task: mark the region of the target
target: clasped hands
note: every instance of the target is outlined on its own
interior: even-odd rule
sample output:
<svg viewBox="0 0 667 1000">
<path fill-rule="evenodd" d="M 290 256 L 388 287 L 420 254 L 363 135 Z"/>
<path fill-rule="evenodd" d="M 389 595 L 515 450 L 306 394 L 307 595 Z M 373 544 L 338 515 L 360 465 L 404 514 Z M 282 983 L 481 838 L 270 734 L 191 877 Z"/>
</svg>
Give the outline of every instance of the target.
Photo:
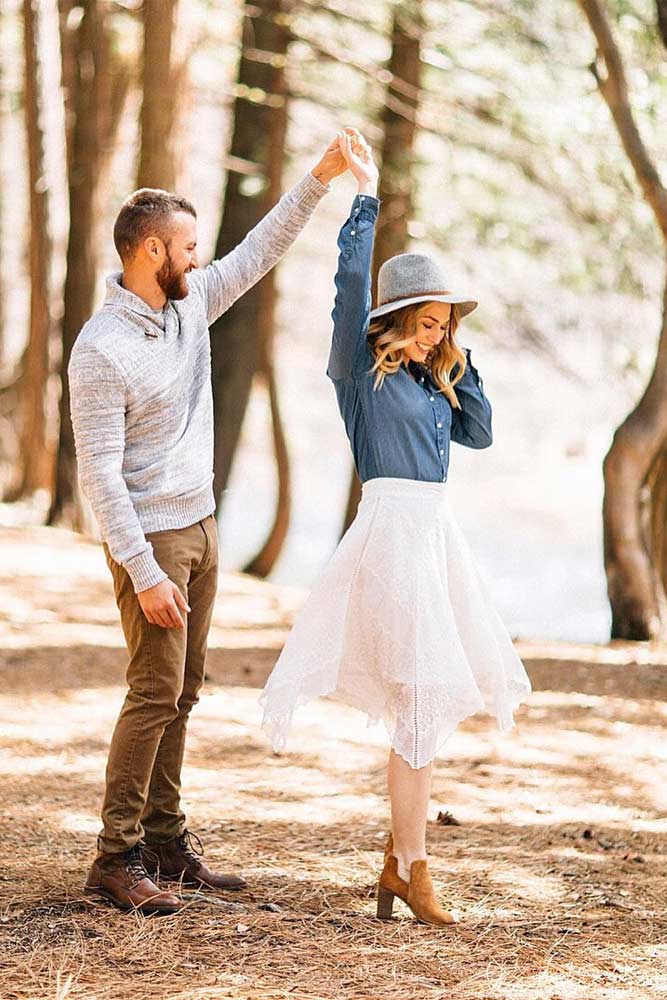
<svg viewBox="0 0 667 1000">
<path fill-rule="evenodd" d="M 378 169 L 374 161 L 371 148 L 363 135 L 357 128 L 346 127 L 339 131 L 329 144 L 318 164 L 310 172 L 324 184 L 328 184 L 332 179 L 349 169 L 357 180 L 360 193 L 375 195 L 378 181 Z"/>
</svg>

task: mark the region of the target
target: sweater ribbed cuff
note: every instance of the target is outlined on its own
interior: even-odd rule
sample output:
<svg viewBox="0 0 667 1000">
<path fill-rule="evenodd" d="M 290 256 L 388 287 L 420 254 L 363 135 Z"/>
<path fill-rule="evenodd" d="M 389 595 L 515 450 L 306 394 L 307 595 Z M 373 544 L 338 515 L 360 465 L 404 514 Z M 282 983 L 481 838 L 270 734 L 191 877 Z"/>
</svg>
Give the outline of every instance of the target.
<svg viewBox="0 0 667 1000">
<path fill-rule="evenodd" d="M 325 185 L 312 174 L 308 172 L 303 179 L 292 188 L 290 193 L 300 206 L 309 209 L 314 209 L 324 195 L 331 190 L 331 184 Z"/>
<path fill-rule="evenodd" d="M 169 577 L 161 568 L 153 555 L 152 546 L 149 545 L 147 549 L 127 560 L 123 565 L 129 575 L 136 593 L 146 590 L 158 584 Z"/>
</svg>

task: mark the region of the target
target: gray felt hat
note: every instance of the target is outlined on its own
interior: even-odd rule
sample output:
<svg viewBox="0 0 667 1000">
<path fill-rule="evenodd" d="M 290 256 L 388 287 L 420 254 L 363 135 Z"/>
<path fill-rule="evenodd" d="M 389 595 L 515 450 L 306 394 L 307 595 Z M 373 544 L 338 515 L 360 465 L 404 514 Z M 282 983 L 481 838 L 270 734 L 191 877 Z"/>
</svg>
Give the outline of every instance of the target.
<svg viewBox="0 0 667 1000">
<path fill-rule="evenodd" d="M 464 316 L 473 311 L 478 305 L 476 301 L 452 291 L 438 263 L 428 255 L 412 253 L 403 253 L 392 257 L 381 266 L 378 276 L 378 305 L 370 314 L 371 320 L 413 303 L 432 301 L 457 304 L 460 310 L 460 315 Z"/>
</svg>

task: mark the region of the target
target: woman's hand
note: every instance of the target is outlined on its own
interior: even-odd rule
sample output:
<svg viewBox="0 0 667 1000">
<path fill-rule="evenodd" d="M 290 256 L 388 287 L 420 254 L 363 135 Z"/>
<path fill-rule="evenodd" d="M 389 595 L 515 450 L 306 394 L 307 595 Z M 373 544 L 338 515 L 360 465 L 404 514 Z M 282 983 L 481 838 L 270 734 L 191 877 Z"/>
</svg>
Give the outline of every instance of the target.
<svg viewBox="0 0 667 1000">
<path fill-rule="evenodd" d="M 346 129 L 338 135 L 339 148 L 346 164 L 358 182 L 358 193 L 376 196 L 378 177 L 378 169 L 373 159 L 372 151 L 364 136 L 357 129 Z"/>
<path fill-rule="evenodd" d="M 351 127 L 347 127 L 336 134 L 327 147 L 321 158 L 311 172 L 321 183 L 326 184 L 347 170 L 348 166 L 340 147 L 340 136 L 346 133 L 360 135 L 357 130 Z"/>
</svg>

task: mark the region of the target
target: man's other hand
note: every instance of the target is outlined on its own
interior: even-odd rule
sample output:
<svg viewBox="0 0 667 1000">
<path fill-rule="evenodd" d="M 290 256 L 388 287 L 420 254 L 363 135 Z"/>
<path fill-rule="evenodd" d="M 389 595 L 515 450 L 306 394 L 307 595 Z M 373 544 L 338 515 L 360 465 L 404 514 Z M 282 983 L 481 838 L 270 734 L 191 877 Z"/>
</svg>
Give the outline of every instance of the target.
<svg viewBox="0 0 667 1000">
<path fill-rule="evenodd" d="M 167 579 L 160 583 L 136 594 L 143 612 L 149 623 L 166 628 L 185 628 L 185 621 L 181 611 L 190 612 L 190 608 L 177 586 L 171 580 Z"/>
</svg>

